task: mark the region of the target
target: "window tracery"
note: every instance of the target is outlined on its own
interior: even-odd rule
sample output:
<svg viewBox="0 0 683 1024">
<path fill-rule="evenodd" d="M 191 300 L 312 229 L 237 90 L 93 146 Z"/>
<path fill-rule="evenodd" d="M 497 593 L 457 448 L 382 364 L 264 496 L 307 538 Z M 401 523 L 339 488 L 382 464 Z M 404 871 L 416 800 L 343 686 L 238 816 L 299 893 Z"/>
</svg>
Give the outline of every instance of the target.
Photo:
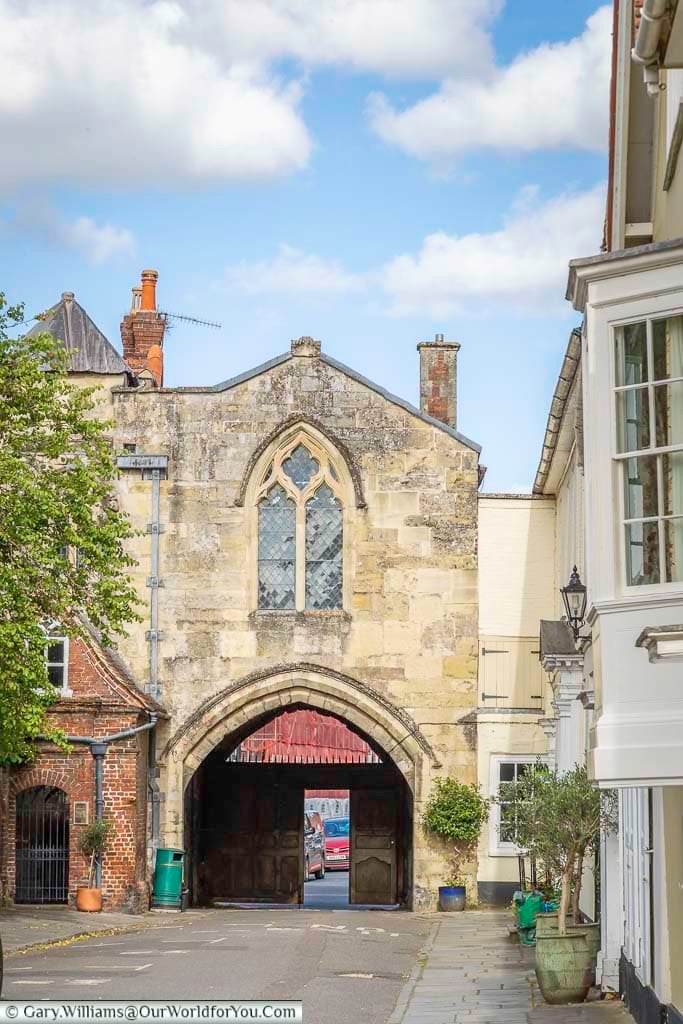
<svg viewBox="0 0 683 1024">
<path fill-rule="evenodd" d="M 300 432 L 280 449 L 263 471 L 256 493 L 258 516 L 258 608 L 264 610 L 337 610 L 343 608 L 343 564 L 344 496 L 339 472 L 334 468 L 326 450 L 304 432 Z"/>
</svg>

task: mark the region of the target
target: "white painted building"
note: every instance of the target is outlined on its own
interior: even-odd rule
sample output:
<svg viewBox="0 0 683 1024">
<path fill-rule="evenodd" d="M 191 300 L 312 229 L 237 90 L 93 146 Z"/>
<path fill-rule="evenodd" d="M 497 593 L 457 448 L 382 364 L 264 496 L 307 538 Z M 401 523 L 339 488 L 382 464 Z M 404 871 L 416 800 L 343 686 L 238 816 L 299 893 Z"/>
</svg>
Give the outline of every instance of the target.
<svg viewBox="0 0 683 1024">
<path fill-rule="evenodd" d="M 617 868 L 603 896 L 603 954 L 619 954 L 620 983 L 630 1010 L 639 1022 L 683 1022 L 683 170 L 678 166 L 683 130 L 683 4 L 670 0 L 615 0 L 614 74 L 612 86 L 610 168 L 604 253 L 571 262 L 567 297 L 584 318 L 581 342 L 585 500 L 585 579 L 589 587 L 585 653 L 592 661 L 593 718 L 587 741 L 588 768 L 597 785 L 619 790 L 620 824 L 615 855 L 606 859 Z"/>
</svg>

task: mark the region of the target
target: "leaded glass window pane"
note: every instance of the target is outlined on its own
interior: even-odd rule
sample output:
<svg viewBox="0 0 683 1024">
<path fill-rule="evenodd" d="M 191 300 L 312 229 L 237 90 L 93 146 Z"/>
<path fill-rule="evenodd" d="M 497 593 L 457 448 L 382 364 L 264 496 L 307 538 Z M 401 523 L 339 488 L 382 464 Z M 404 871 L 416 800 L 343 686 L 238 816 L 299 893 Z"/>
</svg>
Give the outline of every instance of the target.
<svg viewBox="0 0 683 1024">
<path fill-rule="evenodd" d="M 295 504 L 278 483 L 259 504 L 259 573 L 258 606 L 262 609 L 290 610 L 295 608 L 295 545 L 296 515 Z"/>
<path fill-rule="evenodd" d="M 303 444 L 299 444 L 284 462 L 282 467 L 285 473 L 300 490 L 304 490 L 312 478 L 320 469 L 319 463 L 313 458 L 308 450 Z"/>
<path fill-rule="evenodd" d="M 306 569 L 305 573 L 306 589 L 305 599 L 307 609 L 336 609 L 342 607 L 343 551 L 343 531 L 342 508 L 329 487 L 323 484 L 306 504 Z"/>
</svg>

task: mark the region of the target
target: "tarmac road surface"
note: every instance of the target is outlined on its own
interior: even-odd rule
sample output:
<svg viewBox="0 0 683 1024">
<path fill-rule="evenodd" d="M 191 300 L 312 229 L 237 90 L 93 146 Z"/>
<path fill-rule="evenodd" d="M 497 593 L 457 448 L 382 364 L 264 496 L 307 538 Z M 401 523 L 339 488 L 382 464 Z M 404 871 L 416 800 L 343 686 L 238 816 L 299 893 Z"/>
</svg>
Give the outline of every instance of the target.
<svg viewBox="0 0 683 1024">
<path fill-rule="evenodd" d="M 324 879 L 314 879 L 304 884 L 304 906 L 329 909 L 349 907 L 349 871 L 330 870 L 328 868 Z"/>
<path fill-rule="evenodd" d="M 131 933 L 95 937 L 66 946 L 12 956 L 6 960 L 4 1000 L 51 999 L 303 999 L 305 1024 L 382 1024 L 390 1014 L 431 928 L 430 918 L 401 911 L 282 909 L 234 909 L 194 910 L 178 916 L 178 923 Z M 342 884 L 335 873 L 331 875 L 330 889 Z"/>
</svg>

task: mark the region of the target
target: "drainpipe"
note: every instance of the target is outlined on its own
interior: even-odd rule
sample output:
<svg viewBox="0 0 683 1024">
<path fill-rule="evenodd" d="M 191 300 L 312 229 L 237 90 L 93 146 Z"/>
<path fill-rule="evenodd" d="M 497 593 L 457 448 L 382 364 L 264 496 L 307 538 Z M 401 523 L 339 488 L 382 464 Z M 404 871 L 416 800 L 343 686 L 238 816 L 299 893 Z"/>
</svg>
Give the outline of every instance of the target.
<svg viewBox="0 0 683 1024">
<path fill-rule="evenodd" d="M 99 742 L 90 744 L 90 752 L 94 760 L 95 768 L 95 818 L 97 822 L 102 822 L 104 813 L 103 780 L 103 766 L 104 758 L 107 752 L 108 746 L 106 742 Z M 98 854 L 95 861 L 96 874 L 95 883 L 97 888 L 101 888 L 102 882 L 102 861 L 101 854 Z"/>
<path fill-rule="evenodd" d="M 148 762 L 148 787 L 150 795 L 151 811 L 152 838 L 151 842 L 153 851 L 160 847 L 160 790 L 156 775 L 156 730 L 152 729 L 149 733 Z"/>
<path fill-rule="evenodd" d="M 150 693 L 156 698 L 160 698 L 160 686 L 158 674 L 158 643 L 162 636 L 158 626 L 158 607 L 159 587 L 164 584 L 159 575 L 159 536 L 163 529 L 160 519 L 160 483 L 162 470 L 158 468 L 153 468 L 142 475 L 151 477 L 152 483 L 152 516 L 147 528 L 151 536 L 151 575 L 147 582 L 151 589 L 150 600 L 150 628 L 146 635 L 150 645 L 149 652 L 150 675 L 149 686 Z"/>
<path fill-rule="evenodd" d="M 135 454 L 117 457 L 117 466 L 119 470 L 141 470 L 143 479 L 152 480 L 151 521 L 147 525 L 147 533 L 151 535 L 150 569 L 151 573 L 146 582 L 150 592 L 150 619 L 149 628 L 144 635 L 149 643 L 149 678 L 147 690 L 156 700 L 161 698 L 161 687 L 158 668 L 158 643 L 163 637 L 162 631 L 158 629 L 159 601 L 159 588 L 163 586 L 163 581 L 159 575 L 160 560 L 159 555 L 159 538 L 165 527 L 160 521 L 160 481 L 167 478 L 168 466 L 168 455 L 139 455 Z"/>
<path fill-rule="evenodd" d="M 663 20 L 669 10 L 669 0 L 644 0 L 638 31 L 631 54 L 634 62 L 642 66 L 644 79 L 649 95 L 656 95 L 659 91 L 659 55 L 660 37 L 663 25 Z"/>
<path fill-rule="evenodd" d="M 88 745 L 95 764 L 95 821 L 102 821 L 104 812 L 103 779 L 104 759 L 110 743 L 130 737 L 144 731 L 151 731 L 152 736 L 157 722 L 157 716 L 150 712 L 150 720 L 143 725 L 108 736 L 97 739 L 91 737 L 71 736 L 65 737 L 69 743 L 79 743 Z M 101 889 L 102 875 L 102 864 L 101 855 L 96 858 L 96 887 Z"/>
</svg>

